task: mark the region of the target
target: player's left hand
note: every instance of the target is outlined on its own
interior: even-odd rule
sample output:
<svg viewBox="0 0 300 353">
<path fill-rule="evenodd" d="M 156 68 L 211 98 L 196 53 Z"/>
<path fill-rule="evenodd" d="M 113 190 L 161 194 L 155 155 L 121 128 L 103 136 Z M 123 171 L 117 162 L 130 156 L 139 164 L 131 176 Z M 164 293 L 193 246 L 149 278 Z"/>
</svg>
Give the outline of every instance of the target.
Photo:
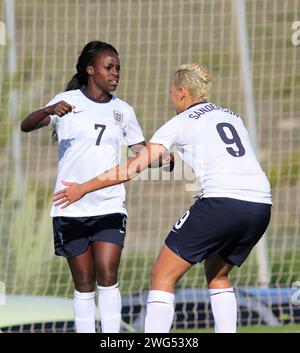
<svg viewBox="0 0 300 353">
<path fill-rule="evenodd" d="M 162 162 L 163 170 L 165 171 L 172 172 L 174 168 L 175 162 L 174 154 L 171 152 L 166 152 L 162 157 Z"/>
<path fill-rule="evenodd" d="M 74 202 L 78 201 L 80 199 L 84 196 L 84 192 L 82 191 L 81 184 L 74 182 L 70 182 L 62 181 L 62 184 L 68 187 L 57 192 L 53 194 L 53 202 L 56 202 L 55 205 L 56 206 L 64 205 L 60 208 L 64 209 Z"/>
</svg>

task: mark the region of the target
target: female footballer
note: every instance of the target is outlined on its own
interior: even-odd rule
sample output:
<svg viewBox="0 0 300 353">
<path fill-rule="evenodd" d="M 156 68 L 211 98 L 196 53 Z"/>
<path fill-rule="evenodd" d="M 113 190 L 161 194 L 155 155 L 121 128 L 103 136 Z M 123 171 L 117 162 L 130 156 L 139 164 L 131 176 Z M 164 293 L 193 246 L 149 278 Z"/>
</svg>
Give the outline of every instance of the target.
<svg viewBox="0 0 300 353">
<path fill-rule="evenodd" d="M 145 332 L 168 332 L 172 324 L 174 313 L 174 285 L 196 263 L 204 261 L 205 273 L 210 293 L 211 305 L 215 323 L 215 332 L 236 332 L 237 306 L 234 290 L 228 276 L 233 266 L 241 266 L 268 226 L 271 212 L 271 200 L 270 185 L 253 152 L 248 134 L 240 117 L 230 110 L 209 102 L 210 79 L 207 70 L 199 64 L 183 64 L 177 69 L 171 80 L 170 93 L 177 114 L 157 131 L 152 138 L 149 145 L 128 161 L 84 183 L 63 182 L 68 187 L 54 194 L 55 206 L 71 207 L 75 201 L 79 200 L 85 195 L 93 191 L 119 184 L 131 179 L 149 165 L 173 145 L 177 147 L 179 153 L 183 160 L 192 167 L 202 187 L 197 200 L 174 225 L 167 237 L 164 245 L 152 269 L 151 278 L 151 287 L 147 302 L 147 313 L 145 323 Z"/>
<path fill-rule="evenodd" d="M 118 53 L 114 47 L 101 41 L 91 41 L 83 48 L 76 66 L 77 72 L 66 86 L 66 91 L 57 95 L 44 107 L 28 115 L 21 124 L 21 131 L 28 132 L 49 125 L 53 126 L 59 145 L 59 157 L 58 172 L 55 190 L 59 190 L 62 179 L 68 180 L 85 181 L 112 168 L 120 163 L 120 149 L 122 144 L 126 144 L 135 154 L 146 145 L 142 131 L 137 121 L 133 108 L 128 104 L 110 93 L 116 90 L 120 75 L 120 65 Z M 55 253 L 67 259 L 74 283 L 74 313 L 77 332 L 95 332 L 95 283 L 97 283 L 102 332 L 119 332 L 121 321 L 121 298 L 117 279 L 119 263 L 124 242 L 127 213 L 125 207 L 125 189 L 123 185 L 115 185 L 103 190 L 97 190 L 67 209 L 52 207 L 53 226 Z M 168 164 L 170 160 L 167 156 L 164 163 Z"/>
</svg>

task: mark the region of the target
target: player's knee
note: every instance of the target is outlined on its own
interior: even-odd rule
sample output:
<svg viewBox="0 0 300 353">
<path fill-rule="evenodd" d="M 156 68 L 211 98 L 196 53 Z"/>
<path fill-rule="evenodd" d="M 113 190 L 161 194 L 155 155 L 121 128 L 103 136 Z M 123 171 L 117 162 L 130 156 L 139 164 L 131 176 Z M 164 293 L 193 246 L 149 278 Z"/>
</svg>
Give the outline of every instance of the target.
<svg viewBox="0 0 300 353">
<path fill-rule="evenodd" d="M 106 287 L 111 286 L 117 283 L 117 273 L 116 273 L 113 271 L 105 271 L 103 272 L 97 276 L 97 283 L 99 286 L 103 286 Z"/>
<path fill-rule="evenodd" d="M 210 288 L 226 288 L 231 286 L 231 283 L 228 277 L 228 275 L 217 275 L 217 276 L 209 278 L 208 276 L 207 280 L 208 286 Z"/>
<path fill-rule="evenodd" d="M 157 266 L 154 265 L 151 269 L 151 279 L 152 281 L 161 279 L 163 276 L 162 277 L 162 272 L 158 270 Z"/>
<path fill-rule="evenodd" d="M 159 267 L 154 265 L 152 269 L 151 270 L 151 287 L 154 288 L 172 288 L 174 285 L 176 281 L 173 274 L 164 272 L 163 269 L 159 268 Z"/>
<path fill-rule="evenodd" d="M 95 279 L 92 277 L 87 275 L 81 274 L 80 276 L 76 276 L 78 277 L 74 280 L 75 288 L 76 290 L 80 292 L 93 292 L 95 289 Z"/>
</svg>

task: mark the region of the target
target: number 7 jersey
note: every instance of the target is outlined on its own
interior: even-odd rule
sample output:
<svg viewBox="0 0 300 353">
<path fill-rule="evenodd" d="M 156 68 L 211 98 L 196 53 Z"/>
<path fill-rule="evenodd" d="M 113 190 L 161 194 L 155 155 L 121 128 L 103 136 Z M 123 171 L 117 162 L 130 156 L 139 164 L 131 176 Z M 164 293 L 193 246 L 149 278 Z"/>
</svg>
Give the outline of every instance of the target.
<svg viewBox="0 0 300 353">
<path fill-rule="evenodd" d="M 161 144 L 167 149 L 175 145 L 181 158 L 192 168 L 201 185 L 203 197 L 225 197 L 254 202 L 272 204 L 269 181 L 258 162 L 253 151 L 247 131 L 240 117 L 230 110 L 211 103 L 202 103 L 193 106 L 170 120 L 159 129 L 153 136 L 149 143 Z"/>
<path fill-rule="evenodd" d="M 62 117 L 52 116 L 50 124 L 55 127 L 58 137 L 59 157 L 58 172 L 55 191 L 65 188 L 61 180 L 81 183 L 97 176 L 119 164 L 121 155 L 121 145 L 130 146 L 144 141 L 143 133 L 138 123 L 133 109 L 130 105 L 114 96 L 106 101 L 99 101 L 89 97 L 85 91 L 79 89 L 60 93 L 46 105 L 52 105 L 62 100 L 76 107 L 71 112 Z M 117 213 L 127 214 L 125 206 L 125 189 L 123 183 L 87 194 L 80 200 L 63 209 L 53 206 L 51 212 L 51 216 L 83 217 Z"/>
</svg>

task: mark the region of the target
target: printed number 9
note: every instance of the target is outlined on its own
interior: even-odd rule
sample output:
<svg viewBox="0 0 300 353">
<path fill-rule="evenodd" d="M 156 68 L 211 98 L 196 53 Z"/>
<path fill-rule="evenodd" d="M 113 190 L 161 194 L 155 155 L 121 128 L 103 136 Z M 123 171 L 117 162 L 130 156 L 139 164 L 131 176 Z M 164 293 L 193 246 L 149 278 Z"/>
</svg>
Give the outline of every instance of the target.
<svg viewBox="0 0 300 353">
<path fill-rule="evenodd" d="M 175 229 L 180 229 L 189 216 L 190 212 L 188 209 L 187 212 L 179 219 L 175 225 Z"/>
<path fill-rule="evenodd" d="M 219 134 L 222 140 L 225 144 L 236 144 L 237 149 L 239 150 L 236 150 L 231 147 L 227 147 L 226 149 L 228 153 L 234 157 L 241 157 L 245 155 L 245 149 L 237 132 L 233 125 L 232 125 L 228 123 L 218 123 L 216 127 Z M 225 128 L 229 129 L 232 136 L 233 137 L 229 137 L 227 132 L 226 132 Z"/>
</svg>

